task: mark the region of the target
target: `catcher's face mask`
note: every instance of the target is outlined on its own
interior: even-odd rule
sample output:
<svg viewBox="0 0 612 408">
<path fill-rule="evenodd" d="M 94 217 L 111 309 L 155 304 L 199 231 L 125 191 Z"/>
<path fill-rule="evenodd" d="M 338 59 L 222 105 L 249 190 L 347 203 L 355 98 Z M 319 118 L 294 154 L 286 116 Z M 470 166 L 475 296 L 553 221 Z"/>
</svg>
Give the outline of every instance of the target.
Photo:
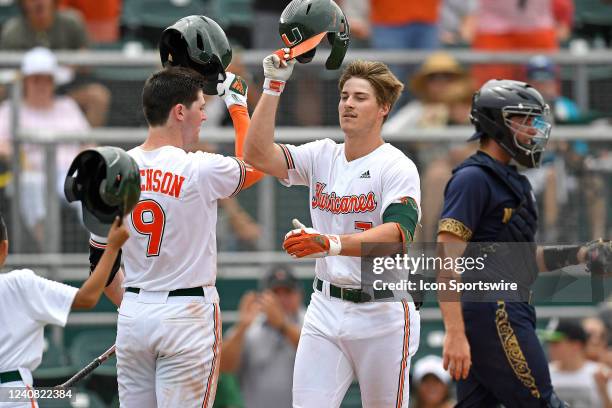
<svg viewBox="0 0 612 408">
<path fill-rule="evenodd" d="M 116 216 L 122 217 L 132 211 L 140 198 L 140 173 L 135 160 L 120 148 L 109 146 L 86 150 L 80 153 L 72 162 L 65 180 L 64 190 L 67 202 L 82 201 L 83 222 L 90 232 L 100 236 L 106 236 Z"/>
</svg>

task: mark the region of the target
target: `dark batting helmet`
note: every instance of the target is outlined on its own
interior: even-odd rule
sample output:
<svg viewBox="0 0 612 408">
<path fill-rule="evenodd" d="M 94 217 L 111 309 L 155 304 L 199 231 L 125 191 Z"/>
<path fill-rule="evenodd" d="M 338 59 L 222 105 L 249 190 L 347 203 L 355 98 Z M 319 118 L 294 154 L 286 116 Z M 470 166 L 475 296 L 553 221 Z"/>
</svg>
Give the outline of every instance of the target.
<svg viewBox="0 0 612 408">
<path fill-rule="evenodd" d="M 163 66 L 176 66 L 189 67 L 200 73 L 204 78 L 203 92 L 207 94 L 217 95 L 217 84 L 225 80 L 225 70 L 232 60 L 232 50 L 226 35 L 222 29 L 215 21 L 208 17 L 199 15 L 192 15 L 181 19 L 171 26 L 165 29 L 161 36 L 159 47 L 160 55 Z"/>
<path fill-rule="evenodd" d="M 517 163 L 530 168 L 539 166 L 542 154 L 548 141 L 552 124 L 550 109 L 539 92 L 527 83 L 511 80 L 489 80 L 473 95 L 470 119 L 476 128 L 476 133 L 468 140 L 474 140 L 483 136 L 490 137 L 496 141 Z M 520 133 L 526 133 L 532 136 L 528 143 L 523 143 L 516 137 Z M 512 123 L 511 118 L 516 116 L 524 118 L 520 123 Z"/>
<path fill-rule="evenodd" d="M 123 150 L 117 147 L 106 146 L 86 150 L 77 155 L 70 167 L 65 180 L 64 191 L 68 202 L 82 201 L 83 220 L 86 227 L 93 233 L 100 236 L 106 236 L 116 216 L 122 217 L 131 212 L 139 200 L 141 189 L 139 168 L 135 160 Z"/>
<path fill-rule="evenodd" d="M 297 57 L 298 62 L 307 63 L 311 61 L 315 54 L 317 46 L 324 36 L 327 36 L 332 48 L 325 65 L 327 69 L 338 69 L 341 65 L 349 45 L 349 39 L 350 31 L 347 19 L 340 7 L 332 0 L 292 0 L 285 8 L 280 16 L 279 32 L 285 45 L 291 48 L 310 40 L 309 51 Z"/>
</svg>

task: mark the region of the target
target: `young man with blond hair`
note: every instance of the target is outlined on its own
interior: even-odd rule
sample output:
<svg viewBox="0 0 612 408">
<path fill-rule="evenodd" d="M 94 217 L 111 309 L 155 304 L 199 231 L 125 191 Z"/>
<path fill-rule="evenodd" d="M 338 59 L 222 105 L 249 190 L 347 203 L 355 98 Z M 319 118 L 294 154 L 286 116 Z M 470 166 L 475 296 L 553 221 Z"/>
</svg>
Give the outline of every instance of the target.
<svg viewBox="0 0 612 408">
<path fill-rule="evenodd" d="M 351 383 L 355 377 L 359 382 L 364 407 L 408 407 L 408 377 L 410 358 L 417 351 L 420 326 L 419 312 L 409 297 L 397 302 L 375 302 L 382 298 L 362 291 L 360 260 L 363 243 L 404 243 L 411 240 L 419 217 L 420 185 L 415 164 L 399 150 L 384 141 L 381 136 L 382 125 L 403 89 L 403 84 L 380 62 L 354 61 L 346 67 L 339 81 L 340 99 L 338 107 L 340 126 L 344 133 L 344 143 L 336 143 L 330 139 L 322 139 L 298 146 L 274 144 L 274 123 L 281 93 L 292 72 L 295 60 L 285 61 L 273 54 L 263 60 L 265 80 L 263 94 L 254 112 L 245 143 L 245 160 L 255 167 L 278 178 L 285 186 L 304 185 L 309 187 L 310 195 L 309 201 L 313 228 L 307 228 L 295 221 L 296 228 L 286 235 L 283 247 L 293 258 L 317 257 L 314 286 L 315 290 L 306 314 L 296 356 L 293 385 L 293 407 L 338 407 Z"/>
</svg>

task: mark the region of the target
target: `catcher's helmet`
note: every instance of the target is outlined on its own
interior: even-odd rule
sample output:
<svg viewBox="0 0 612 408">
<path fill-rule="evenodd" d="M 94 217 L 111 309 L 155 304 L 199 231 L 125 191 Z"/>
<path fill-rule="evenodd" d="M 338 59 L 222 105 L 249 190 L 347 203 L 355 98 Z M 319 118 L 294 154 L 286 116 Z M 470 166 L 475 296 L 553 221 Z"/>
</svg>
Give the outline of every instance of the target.
<svg viewBox="0 0 612 408">
<path fill-rule="evenodd" d="M 473 95 L 470 119 L 475 126 L 477 132 L 468 140 L 474 140 L 482 136 L 492 137 L 517 163 L 530 168 L 539 166 L 541 159 L 541 155 L 547 143 L 552 125 L 552 121 L 549 107 L 539 92 L 527 83 L 511 80 L 489 80 Z M 535 134 L 529 144 L 521 143 L 517 138 L 518 132 L 526 132 L 535 130 Z M 514 116 L 524 117 L 523 123 L 511 126 L 511 118 Z"/>
<path fill-rule="evenodd" d="M 123 150 L 117 147 L 106 146 L 86 150 L 77 155 L 70 167 L 65 180 L 64 191 L 68 202 L 82 201 L 83 218 L 84 224 L 92 233 L 102 236 L 106 236 L 116 216 L 123 216 L 131 212 L 139 200 L 141 189 L 139 168 L 135 160 Z"/>
<path fill-rule="evenodd" d="M 310 50 L 295 58 L 302 63 L 309 63 L 315 55 L 317 45 L 325 34 L 332 47 L 331 52 L 326 61 L 326 69 L 338 69 L 341 65 L 349 45 L 349 39 L 350 31 L 348 21 L 340 7 L 332 0 L 293 0 L 286 6 L 281 15 L 279 25 L 279 32 L 283 41 L 287 47 L 294 47 L 309 40 L 315 39 Z"/>
<path fill-rule="evenodd" d="M 232 60 L 232 50 L 226 35 L 222 29 L 215 21 L 208 17 L 199 15 L 192 15 L 181 19 L 171 26 L 165 29 L 161 36 L 159 47 L 160 55 L 163 66 L 176 66 L 189 67 L 200 73 L 204 78 L 203 92 L 207 94 L 217 95 L 217 84 L 225 80 L 225 70 Z"/>
</svg>

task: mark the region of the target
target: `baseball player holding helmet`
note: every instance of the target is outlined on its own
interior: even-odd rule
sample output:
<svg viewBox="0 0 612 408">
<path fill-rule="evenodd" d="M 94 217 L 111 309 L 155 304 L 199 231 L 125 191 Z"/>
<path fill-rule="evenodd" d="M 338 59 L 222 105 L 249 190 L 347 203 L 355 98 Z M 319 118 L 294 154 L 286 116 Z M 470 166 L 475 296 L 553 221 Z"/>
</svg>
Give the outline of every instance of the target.
<svg viewBox="0 0 612 408">
<path fill-rule="evenodd" d="M 234 195 L 258 181 L 264 174 L 246 166 L 239 157 L 249 121 L 246 103 L 247 85 L 242 79 L 225 70 L 231 60 L 231 49 L 224 32 L 215 21 L 205 16 L 188 16 L 164 31 L 160 43 L 160 55 L 165 68 L 148 77 L 143 90 L 143 111 L 149 126 L 148 136 L 144 143 L 128 152 L 138 165 L 142 192 L 140 200 L 127 220 L 132 236 L 131 245 L 123 247 L 124 273 L 120 270 L 110 284 L 107 295 L 120 304 L 116 344 L 119 396 L 121 407 L 211 407 L 214 401 L 218 373 L 221 338 L 219 299 L 215 286 L 216 272 L 216 235 L 217 201 Z M 236 158 L 200 152 L 187 154 L 186 149 L 198 141 L 201 124 L 206 119 L 204 93 L 221 95 L 228 107 L 236 133 Z M 90 257 L 93 262 L 106 243 L 93 234 L 90 243 Z"/>
<path fill-rule="evenodd" d="M 96 305 L 113 271 L 117 268 L 120 249 L 129 237 L 128 229 L 126 223 L 121 221 L 120 214 L 128 213 L 137 201 L 140 190 L 140 185 L 138 169 L 132 166 L 126 153 L 117 148 L 99 148 L 80 153 L 89 157 L 89 164 L 97 165 L 102 175 L 88 181 L 87 192 L 79 190 L 77 199 L 89 202 L 87 206 L 97 214 L 107 211 L 114 214 L 108 219 L 101 220 L 89 218 L 92 213 L 88 213 L 87 225 L 96 225 L 106 236 L 107 244 L 90 276 L 79 289 L 40 277 L 30 270 L 22 269 L 0 274 L 0 325 L 3 329 L 0 335 L 0 388 L 9 387 L 15 389 L 23 388 L 31 389 L 33 383 L 32 372 L 41 363 L 44 346 L 44 327 L 48 324 L 65 325 L 70 311 L 74 309 L 91 309 Z M 120 169 L 115 168 L 112 179 L 114 183 L 110 185 L 104 175 L 107 168 L 104 161 L 100 159 L 98 152 L 105 149 L 110 151 L 123 162 L 127 158 L 128 166 Z M 8 255 L 8 235 L 4 220 L 0 214 L 0 267 L 3 266 Z M 4 393 L 1 407 L 38 407 L 37 403 L 34 399 L 28 400 L 21 398 L 10 401 L 11 395 Z"/>
<path fill-rule="evenodd" d="M 480 139 L 480 150 L 457 167 L 446 187 L 444 204 L 438 231 L 438 241 L 456 256 L 462 256 L 467 247 L 471 251 L 479 246 L 467 243 L 501 243 L 514 248 L 505 255 L 500 251 L 504 267 L 497 271 L 509 275 L 507 282 L 517 278 L 519 297 L 506 299 L 495 294 L 476 301 L 465 293 L 456 301 L 440 301 L 446 331 L 443 353 L 445 367 L 458 382 L 457 391 L 458 407 L 488 407 L 502 404 L 506 407 L 543 407 L 554 408 L 567 406 L 555 394 L 551 383 L 547 360 L 535 332 L 535 309 L 531 304 L 529 287 L 535 280 L 539 271 L 555 270 L 570 265 L 586 262 L 589 272 L 602 276 L 610 271 L 612 248 L 609 241 L 596 241 L 583 246 L 576 245 L 537 247 L 534 242 L 538 217 L 533 193 L 529 181 L 510 164 L 511 159 L 528 168 L 537 167 L 550 134 L 551 120 L 548 107 L 537 90 L 526 83 L 509 80 L 490 80 L 473 97 L 471 116 L 476 131 L 471 140 Z M 485 272 L 496 269 L 490 258 L 485 263 Z"/>
<path fill-rule="evenodd" d="M 281 33 L 292 48 L 267 56 L 263 61 L 265 79 L 263 95 L 256 108 L 245 144 L 245 160 L 255 167 L 278 178 L 285 186 L 304 185 L 309 187 L 310 209 L 313 227 L 307 228 L 295 222 L 295 228 L 286 235 L 283 247 L 294 258 L 317 257 L 314 292 L 306 314 L 296 356 L 293 385 L 293 407 L 338 407 L 355 377 L 359 382 L 364 407 L 408 407 L 408 376 L 410 360 L 418 348 L 420 324 L 419 313 L 410 298 L 395 302 L 379 302 L 361 289 L 360 255 L 362 243 L 398 243 L 411 241 L 419 218 L 420 185 L 418 172 L 413 162 L 400 151 L 382 140 L 380 129 L 403 88 L 402 83 L 381 62 L 357 61 L 348 64 L 339 81 L 340 99 L 338 107 L 340 125 L 345 135 L 344 143 L 338 144 L 327 138 L 297 146 L 274 144 L 274 124 L 281 93 L 292 72 L 296 57 L 306 49 L 300 45 L 317 46 L 310 38 L 332 38 L 332 48 L 327 67 L 339 68 L 348 44 L 348 25 L 340 8 L 331 0 L 293 0 L 281 15 Z"/>
</svg>

